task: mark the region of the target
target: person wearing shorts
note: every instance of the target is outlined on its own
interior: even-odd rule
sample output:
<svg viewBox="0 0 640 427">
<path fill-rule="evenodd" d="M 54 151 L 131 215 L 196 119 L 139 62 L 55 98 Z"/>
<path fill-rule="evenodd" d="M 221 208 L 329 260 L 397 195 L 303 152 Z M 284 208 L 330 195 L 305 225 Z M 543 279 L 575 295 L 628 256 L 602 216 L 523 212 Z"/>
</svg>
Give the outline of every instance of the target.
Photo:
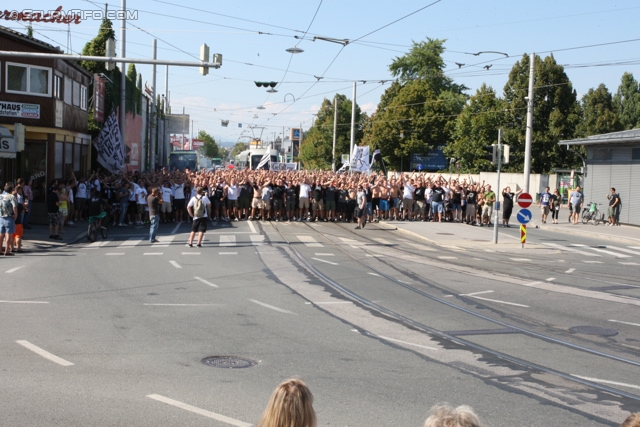
<svg viewBox="0 0 640 427">
<path fill-rule="evenodd" d="M 204 234 L 207 230 L 207 223 L 211 209 L 211 203 L 206 194 L 206 189 L 203 187 L 196 187 L 196 196 L 192 197 L 187 205 L 187 211 L 189 216 L 193 218 L 189 240 L 186 246 L 193 247 L 193 243 L 196 233 L 198 233 L 197 247 L 201 247 Z M 205 207 L 203 215 L 202 217 L 195 216 L 194 207 L 197 200 L 201 200 Z"/>
</svg>

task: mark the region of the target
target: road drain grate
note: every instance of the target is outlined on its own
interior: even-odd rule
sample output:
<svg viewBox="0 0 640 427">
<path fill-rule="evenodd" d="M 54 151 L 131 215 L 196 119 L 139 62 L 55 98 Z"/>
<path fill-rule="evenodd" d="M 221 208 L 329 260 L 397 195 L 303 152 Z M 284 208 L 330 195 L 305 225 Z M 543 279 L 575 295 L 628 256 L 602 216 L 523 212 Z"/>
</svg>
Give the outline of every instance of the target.
<svg viewBox="0 0 640 427">
<path fill-rule="evenodd" d="M 618 334 L 618 331 L 611 329 L 594 326 L 576 326 L 568 329 L 572 333 L 576 333 L 581 334 L 603 336 L 614 336 Z"/>
<path fill-rule="evenodd" d="M 252 367 L 257 365 L 259 363 L 250 359 L 242 358 L 231 356 L 213 356 L 202 359 L 202 363 L 208 366 L 219 368 L 239 369 Z"/>
<path fill-rule="evenodd" d="M 488 329 L 468 330 L 446 331 L 445 333 L 449 335 L 455 336 L 466 335 L 485 335 L 506 334 L 519 333 L 520 331 L 516 329 L 510 328 L 504 328 L 500 329 Z"/>
</svg>

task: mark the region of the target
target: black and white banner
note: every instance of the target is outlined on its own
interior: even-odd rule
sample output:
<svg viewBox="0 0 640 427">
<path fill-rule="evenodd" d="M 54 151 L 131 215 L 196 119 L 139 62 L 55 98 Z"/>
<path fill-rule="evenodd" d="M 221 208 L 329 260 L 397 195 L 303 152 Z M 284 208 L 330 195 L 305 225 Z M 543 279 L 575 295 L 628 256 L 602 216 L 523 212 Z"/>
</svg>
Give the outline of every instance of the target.
<svg viewBox="0 0 640 427">
<path fill-rule="evenodd" d="M 370 146 L 360 146 L 354 145 L 353 152 L 351 155 L 350 170 L 353 172 L 368 172 L 370 169 Z"/>
<path fill-rule="evenodd" d="M 113 173 L 119 173 L 124 169 L 125 165 L 124 159 L 125 159 L 124 145 L 121 140 L 119 126 L 116 115 L 114 110 L 105 123 L 103 128 L 98 137 L 93 143 L 94 147 L 97 151 L 97 160 L 106 169 Z"/>
</svg>

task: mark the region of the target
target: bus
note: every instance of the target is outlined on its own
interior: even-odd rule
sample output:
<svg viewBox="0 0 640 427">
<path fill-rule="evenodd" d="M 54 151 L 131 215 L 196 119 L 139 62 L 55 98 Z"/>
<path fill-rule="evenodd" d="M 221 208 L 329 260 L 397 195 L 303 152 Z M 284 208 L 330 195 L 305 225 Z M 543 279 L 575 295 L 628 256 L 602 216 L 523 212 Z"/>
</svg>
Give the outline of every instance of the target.
<svg viewBox="0 0 640 427">
<path fill-rule="evenodd" d="M 198 164 L 198 158 L 197 151 L 193 150 L 178 150 L 170 152 L 169 164 L 169 168 L 172 172 L 176 170 L 185 171 L 187 168 L 191 171 L 196 171 Z"/>
<path fill-rule="evenodd" d="M 267 148 L 260 148 L 256 147 L 249 150 L 246 150 L 237 155 L 235 159 L 235 167 L 240 170 L 248 168 L 254 170 L 255 170 L 266 152 L 269 151 L 271 162 L 278 162 L 278 150 Z M 269 170 L 269 162 L 262 167 L 262 169 Z"/>
<path fill-rule="evenodd" d="M 221 158 L 212 158 L 211 161 L 210 167 L 215 169 L 219 169 L 223 167 L 223 162 Z"/>
</svg>

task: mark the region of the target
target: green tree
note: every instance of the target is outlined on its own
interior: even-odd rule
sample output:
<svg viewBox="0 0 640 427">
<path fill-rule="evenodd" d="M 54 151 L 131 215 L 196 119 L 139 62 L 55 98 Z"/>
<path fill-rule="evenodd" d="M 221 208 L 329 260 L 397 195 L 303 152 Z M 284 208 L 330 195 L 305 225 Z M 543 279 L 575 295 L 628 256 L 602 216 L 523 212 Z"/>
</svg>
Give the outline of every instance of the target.
<svg viewBox="0 0 640 427">
<path fill-rule="evenodd" d="M 243 151 L 247 150 L 248 149 L 248 145 L 246 143 L 238 142 L 236 143 L 235 143 L 231 150 L 230 154 L 232 158 L 234 158 Z"/>
<path fill-rule="evenodd" d="M 604 84 L 600 84 L 596 89 L 589 89 L 588 93 L 583 96 L 581 100 L 582 114 L 582 119 L 577 127 L 576 134 L 577 137 L 584 137 L 623 130 L 623 128 L 614 109 L 612 96 Z"/>
<path fill-rule="evenodd" d="M 106 41 L 109 39 L 115 39 L 115 32 L 113 29 L 112 22 L 107 19 L 103 19 L 99 28 L 98 35 L 87 43 L 82 50 L 82 55 L 93 56 L 99 56 L 103 57 L 106 56 Z M 80 62 L 82 67 L 93 73 L 107 73 L 105 62 L 83 61 Z"/>
<path fill-rule="evenodd" d="M 200 149 L 200 153 L 204 156 L 210 158 L 214 158 L 219 157 L 219 148 L 216 142 L 214 137 L 210 135 L 204 130 L 200 130 L 198 134 L 197 139 L 204 141 L 204 145 Z"/>
<path fill-rule="evenodd" d="M 491 170 L 495 167 L 485 157 L 488 146 L 497 142 L 498 130 L 504 122 L 504 102 L 498 98 L 493 88 L 483 84 L 470 99 L 468 103 L 456 120 L 452 141 L 444 151 L 446 156 L 457 160 L 461 166 L 461 172 L 474 173 Z"/>
<path fill-rule="evenodd" d="M 390 67 L 391 74 L 399 79 L 391 85 L 382 96 L 376 112 L 367 123 L 362 144 L 380 148 L 385 162 L 390 169 L 407 168 L 412 153 L 426 154 L 437 147 L 445 147 L 450 140 L 455 127 L 455 119 L 464 107 L 467 97 L 463 92 L 466 87 L 454 83 L 452 79 L 444 75 L 443 71 L 445 66 L 442 56 L 444 49 L 444 40 L 427 39 L 427 42 L 415 43 L 408 54 L 395 58 Z"/>
<path fill-rule="evenodd" d="M 631 73 L 625 72 L 621 78 L 621 82 L 613 99 L 614 107 L 616 109 L 619 120 L 622 125 L 623 129 L 628 130 L 632 129 L 640 125 L 640 84 L 635 79 Z"/>
<path fill-rule="evenodd" d="M 300 148 L 299 159 L 307 169 L 330 169 L 332 164 L 333 134 L 335 109 L 333 100 L 324 99 L 314 124 L 304 135 L 303 142 Z M 336 94 L 334 98 L 338 99 L 338 119 L 336 137 L 336 168 L 340 167 L 340 155 L 350 152 L 352 101 L 342 94 Z M 366 118 L 366 114 L 362 113 L 358 105 L 356 103 L 356 116 L 355 143 L 359 143 L 363 136 L 362 125 Z"/>
<path fill-rule="evenodd" d="M 580 116 L 580 111 L 576 93 L 563 67 L 557 63 L 551 54 L 543 60 L 538 56 L 535 57 L 535 74 L 533 124 L 531 152 L 531 173 L 546 173 L 555 168 L 564 168 L 576 166 L 576 158 L 563 147 L 558 145 L 559 141 L 573 138 Z M 506 103 L 504 141 L 511 146 L 511 162 L 508 169 L 514 171 L 522 171 L 524 166 L 524 158 L 526 127 L 527 103 L 530 56 L 524 54 L 522 59 L 513 66 L 507 83 L 504 88 L 504 98 Z"/>
</svg>

